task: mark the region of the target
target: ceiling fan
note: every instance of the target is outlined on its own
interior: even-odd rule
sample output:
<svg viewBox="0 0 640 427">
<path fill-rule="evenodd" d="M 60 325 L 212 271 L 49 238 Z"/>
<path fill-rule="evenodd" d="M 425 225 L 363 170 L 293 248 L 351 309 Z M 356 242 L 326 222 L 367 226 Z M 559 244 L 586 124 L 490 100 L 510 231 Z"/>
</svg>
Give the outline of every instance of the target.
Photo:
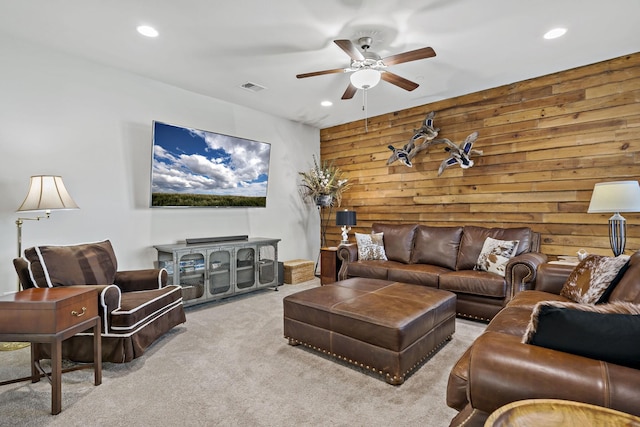
<svg viewBox="0 0 640 427">
<path fill-rule="evenodd" d="M 406 90 L 411 91 L 417 88 L 418 84 L 386 70 L 388 66 L 437 56 L 431 46 L 381 58 L 376 53 L 368 51 L 373 41 L 371 37 L 362 37 L 358 40 L 362 53 L 351 40 L 334 40 L 334 43 L 347 53 L 351 59 L 350 67 L 341 68 L 298 74 L 297 79 L 329 74 L 340 73 L 352 73 L 350 77 L 350 83 L 342 97 L 343 100 L 352 99 L 358 89 L 369 89 L 377 85 L 380 79 Z"/>
</svg>

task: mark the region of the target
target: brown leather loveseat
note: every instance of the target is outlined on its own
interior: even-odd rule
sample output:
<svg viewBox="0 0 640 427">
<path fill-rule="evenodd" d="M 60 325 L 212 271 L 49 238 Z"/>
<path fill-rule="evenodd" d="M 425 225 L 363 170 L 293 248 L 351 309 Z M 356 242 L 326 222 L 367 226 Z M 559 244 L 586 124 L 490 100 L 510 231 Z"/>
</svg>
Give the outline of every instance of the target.
<svg viewBox="0 0 640 427">
<path fill-rule="evenodd" d="M 617 283 L 606 299 L 595 304 L 578 303 L 560 294 L 567 279 L 576 274 L 573 266 L 544 263 L 539 267 L 535 289 L 520 292 L 492 320 L 485 331 L 460 358 L 450 372 L 447 390 L 447 405 L 459 411 L 450 426 L 482 426 L 489 414 L 504 405 L 516 401 L 528 399 L 562 399 L 593 404 L 640 416 L 640 251 L 635 253 L 613 281 Z M 555 336 L 553 345 L 527 341 L 532 314 L 541 313 L 539 305 L 551 307 L 554 317 L 547 317 L 546 332 Z M 615 351 L 621 345 L 631 349 L 623 354 Z M 536 333 L 541 332 L 541 323 L 538 317 Z M 620 305 L 628 311 L 624 314 L 618 313 Z M 590 356 L 590 352 L 597 352 L 598 356 Z"/>
<path fill-rule="evenodd" d="M 528 228 L 489 228 L 473 226 L 441 227 L 413 224 L 393 224 L 373 223 L 371 233 L 382 233 L 383 244 L 387 260 L 374 259 L 363 260 L 358 258 L 358 244 L 343 244 L 338 247 L 338 256 L 342 263 L 339 273 L 339 280 L 355 277 L 375 278 L 428 286 L 454 292 L 457 296 L 456 309 L 458 316 L 487 321 L 505 306 L 518 291 L 532 288 L 536 275 L 537 266 L 546 261 L 547 257 L 539 252 L 540 234 Z M 488 237 L 500 240 L 519 241 L 514 256 L 509 260 L 503 275 L 474 269 L 485 242 Z"/>
</svg>

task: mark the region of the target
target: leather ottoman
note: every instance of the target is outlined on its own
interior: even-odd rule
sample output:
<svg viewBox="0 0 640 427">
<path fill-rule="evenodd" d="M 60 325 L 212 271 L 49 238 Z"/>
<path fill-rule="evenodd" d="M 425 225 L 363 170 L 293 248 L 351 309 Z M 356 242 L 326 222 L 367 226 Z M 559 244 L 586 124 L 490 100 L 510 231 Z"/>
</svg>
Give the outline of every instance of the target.
<svg viewBox="0 0 640 427">
<path fill-rule="evenodd" d="M 284 298 L 284 335 L 292 346 L 300 344 L 381 375 L 390 385 L 401 385 L 408 375 L 445 343 L 450 340 L 455 330 L 456 296 L 450 292 L 423 286 L 376 279 L 352 278 L 332 284 L 295 293 Z"/>
</svg>

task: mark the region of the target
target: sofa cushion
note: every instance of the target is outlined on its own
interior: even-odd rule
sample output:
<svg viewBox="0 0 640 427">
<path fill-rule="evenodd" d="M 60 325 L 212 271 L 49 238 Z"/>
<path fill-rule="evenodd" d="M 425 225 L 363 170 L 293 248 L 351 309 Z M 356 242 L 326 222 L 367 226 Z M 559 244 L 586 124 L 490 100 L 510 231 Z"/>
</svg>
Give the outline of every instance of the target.
<svg viewBox="0 0 640 427">
<path fill-rule="evenodd" d="M 389 269 L 388 272 L 388 280 L 434 287 L 438 288 L 439 277 L 441 274 L 452 271 L 446 268 L 428 264 L 398 264 L 397 268 Z"/>
<path fill-rule="evenodd" d="M 589 255 L 577 265 L 567 279 L 560 293 L 560 295 L 579 303 L 594 304 L 599 300 L 618 273 L 628 260 L 628 256 L 609 257 L 594 255 Z"/>
<path fill-rule="evenodd" d="M 167 311 L 168 307 L 180 304 L 182 299 L 180 286 L 170 285 L 159 289 L 129 292 L 123 293 L 121 297 L 121 305 L 119 309 L 113 311 L 110 317 L 111 323 L 105 328 L 108 332 L 125 335 L 129 335 L 144 327 L 156 327 L 151 324 L 155 318 Z"/>
<path fill-rule="evenodd" d="M 637 342 L 640 338 L 640 305 L 622 302 L 597 305 L 551 302 L 541 302 L 534 309 L 522 342 L 595 359 L 640 369 L 640 347 Z"/>
<path fill-rule="evenodd" d="M 374 223 L 371 230 L 376 233 L 384 232 L 384 248 L 388 260 L 401 262 L 407 264 L 411 262 L 411 252 L 413 247 L 415 232 L 417 228 L 417 224 L 388 224 Z"/>
<path fill-rule="evenodd" d="M 38 287 L 47 287 L 81 285 L 107 285 L 113 283 L 117 269 L 117 261 L 111 244 L 109 240 L 99 242 L 65 246 L 37 246 L 24 250 L 25 257 L 29 262 L 30 273 L 34 283 Z"/>
<path fill-rule="evenodd" d="M 394 268 L 398 263 L 393 261 L 371 260 L 366 260 L 362 261 L 358 260 L 358 261 L 349 263 L 347 270 L 347 277 L 360 277 L 378 279 L 387 279 L 388 272 L 389 268 Z"/>
<path fill-rule="evenodd" d="M 518 247 L 519 241 L 517 240 L 509 240 L 509 241 L 494 239 L 490 237 L 487 237 L 484 243 L 476 264 L 474 269 L 478 270 L 491 272 L 504 277 L 507 263 L 513 256 Z"/>
<path fill-rule="evenodd" d="M 488 237 L 500 240 L 518 240 L 519 244 L 515 256 L 531 251 L 532 237 L 531 229 L 526 227 L 518 228 L 488 228 L 473 226 L 464 226 L 456 265 L 456 270 L 470 270 L 474 268 L 486 239 Z"/>
<path fill-rule="evenodd" d="M 462 233 L 462 227 L 435 227 L 419 225 L 416 230 L 414 247 L 410 263 L 428 264 L 447 268 L 451 270 L 455 269 L 456 262 Z"/>
<path fill-rule="evenodd" d="M 498 275 L 476 270 L 452 271 L 441 275 L 439 279 L 439 288 L 445 290 L 457 293 L 464 293 L 499 298 L 504 298 L 506 294 L 506 282 L 504 278 Z"/>
<path fill-rule="evenodd" d="M 384 248 L 383 239 L 383 233 L 370 233 L 372 234 L 355 233 L 355 236 L 358 249 L 358 260 L 387 260 Z"/>
</svg>

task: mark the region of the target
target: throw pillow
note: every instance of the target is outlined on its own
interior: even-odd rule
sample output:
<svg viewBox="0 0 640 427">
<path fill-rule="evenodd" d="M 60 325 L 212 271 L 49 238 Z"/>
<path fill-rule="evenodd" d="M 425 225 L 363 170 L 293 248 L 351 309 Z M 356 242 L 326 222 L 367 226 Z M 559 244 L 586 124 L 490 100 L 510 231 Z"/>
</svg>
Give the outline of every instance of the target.
<svg viewBox="0 0 640 427">
<path fill-rule="evenodd" d="M 106 241 L 67 246 L 40 246 L 28 248 L 24 251 L 25 257 L 29 262 L 29 268 L 32 279 L 37 287 L 49 287 L 79 285 L 90 284 L 105 285 L 113 283 L 117 269 L 117 262 L 110 240 Z"/>
<path fill-rule="evenodd" d="M 614 290 L 620 282 L 629 268 L 630 266 L 630 258 L 619 271 L 615 277 L 595 304 L 600 304 L 608 302 L 610 297 Z"/>
<path fill-rule="evenodd" d="M 383 239 L 383 233 L 370 233 L 372 234 L 355 233 L 358 251 L 358 260 L 387 260 L 384 248 Z"/>
<path fill-rule="evenodd" d="M 537 304 L 532 312 L 531 319 L 522 340 L 523 343 L 530 344 L 630 367 L 640 368 L 640 347 L 637 343 L 640 338 L 640 305 L 626 302 L 616 302 L 598 305 L 593 305 L 561 302 L 545 301 Z"/>
<path fill-rule="evenodd" d="M 579 303 L 594 304 L 600 299 L 629 258 L 628 256 L 609 257 L 596 255 L 589 255 L 577 265 L 567 279 L 562 288 L 560 295 Z"/>
<path fill-rule="evenodd" d="M 519 244 L 519 240 L 513 240 L 507 241 L 494 239 L 490 237 L 487 237 L 484 242 L 483 247 L 476 263 L 475 270 L 479 270 L 486 271 L 498 274 L 505 277 L 506 265 L 516 252 Z"/>
</svg>

